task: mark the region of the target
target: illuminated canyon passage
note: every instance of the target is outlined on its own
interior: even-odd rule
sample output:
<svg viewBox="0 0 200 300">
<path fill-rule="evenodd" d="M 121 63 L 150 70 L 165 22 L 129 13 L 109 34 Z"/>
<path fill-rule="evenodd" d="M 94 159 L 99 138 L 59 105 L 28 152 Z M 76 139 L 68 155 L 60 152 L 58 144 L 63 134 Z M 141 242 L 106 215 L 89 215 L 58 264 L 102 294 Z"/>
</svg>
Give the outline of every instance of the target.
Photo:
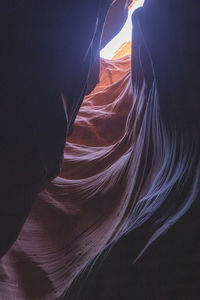
<svg viewBox="0 0 200 300">
<path fill-rule="evenodd" d="M 66 1 L 1 1 L 1 70 L 0 131 L 1 135 L 0 234 L 0 300 L 198 300 L 200 291 L 200 131 L 199 70 L 200 2 L 181 0 L 148 0 L 142 1 L 114 0 Z"/>
</svg>

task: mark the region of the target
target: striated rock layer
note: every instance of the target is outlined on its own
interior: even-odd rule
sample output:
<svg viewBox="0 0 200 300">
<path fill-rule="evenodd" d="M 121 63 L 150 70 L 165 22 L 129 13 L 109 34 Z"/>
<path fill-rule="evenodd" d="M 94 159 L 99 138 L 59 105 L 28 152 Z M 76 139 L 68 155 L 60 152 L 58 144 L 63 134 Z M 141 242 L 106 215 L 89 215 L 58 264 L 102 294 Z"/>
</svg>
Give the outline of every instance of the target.
<svg viewBox="0 0 200 300">
<path fill-rule="evenodd" d="M 124 190 L 127 184 L 126 177 L 121 177 L 124 172 L 130 156 L 130 146 L 129 135 L 130 121 L 126 119 L 133 105 L 130 65 L 130 55 L 116 62 L 103 60 L 101 62 L 100 82 L 92 93 L 84 99 L 76 120 L 73 134 L 68 140 L 65 147 L 64 162 L 61 174 L 39 195 L 23 228 L 17 240 L 11 249 L 1 260 L 0 287 L 0 292 L 2 299 L 43 299 L 58 299 L 77 274 L 99 250 L 106 245 L 112 236 L 116 233 L 118 222 L 123 216 L 124 205 L 122 201 Z"/>
<path fill-rule="evenodd" d="M 199 131 L 200 125 L 199 84 L 199 22 L 198 14 L 200 3 L 195 1 L 189 10 L 188 1 L 170 0 L 146 0 L 144 7 L 136 12 L 133 17 L 133 54 L 115 61 L 102 60 L 101 64 L 100 81 L 95 90 L 85 97 L 76 120 L 73 133 L 69 138 L 65 146 L 62 172 L 38 194 L 27 220 L 14 244 L 1 260 L 0 277 L 0 297 L 4 300 L 55 300 L 59 299 L 70 300 L 129 300 L 136 299 L 163 300 L 179 299 L 194 300 L 199 298 L 200 256 L 199 230 L 200 226 L 200 140 Z M 90 90 L 94 85 L 99 74 L 83 68 L 85 81 L 90 78 Z M 71 123 L 79 104 L 67 102 L 66 94 L 63 94 L 69 109 Z M 7 194 L 15 199 L 15 189 L 7 189 Z M 27 192 L 24 196 L 24 203 L 31 201 Z M 48 142 L 54 146 L 56 134 Z M 81 55 L 89 54 L 87 46 Z M 91 84 L 92 74 L 96 74 L 95 80 Z M 71 80 L 74 88 L 70 91 L 75 92 L 75 81 Z M 27 204 L 26 215 L 30 208 Z M 79 63 L 74 68 L 78 71 Z M 95 53 L 91 57 L 95 60 Z M 96 24 L 94 18 L 92 24 Z"/>
</svg>

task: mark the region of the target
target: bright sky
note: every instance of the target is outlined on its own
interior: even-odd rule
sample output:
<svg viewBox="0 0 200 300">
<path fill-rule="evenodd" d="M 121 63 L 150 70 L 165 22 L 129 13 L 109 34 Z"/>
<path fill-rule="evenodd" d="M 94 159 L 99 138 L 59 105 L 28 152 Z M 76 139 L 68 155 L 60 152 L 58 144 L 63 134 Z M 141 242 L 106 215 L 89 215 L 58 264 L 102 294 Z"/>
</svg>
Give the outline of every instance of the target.
<svg viewBox="0 0 200 300">
<path fill-rule="evenodd" d="M 116 51 L 119 49 L 121 45 L 125 42 L 131 41 L 132 37 L 132 25 L 131 16 L 135 9 L 144 5 L 144 0 L 138 0 L 131 8 L 129 11 L 127 20 L 124 26 L 118 34 L 118 35 L 113 38 L 101 51 L 100 54 L 100 56 L 107 59 L 111 59 Z"/>
</svg>

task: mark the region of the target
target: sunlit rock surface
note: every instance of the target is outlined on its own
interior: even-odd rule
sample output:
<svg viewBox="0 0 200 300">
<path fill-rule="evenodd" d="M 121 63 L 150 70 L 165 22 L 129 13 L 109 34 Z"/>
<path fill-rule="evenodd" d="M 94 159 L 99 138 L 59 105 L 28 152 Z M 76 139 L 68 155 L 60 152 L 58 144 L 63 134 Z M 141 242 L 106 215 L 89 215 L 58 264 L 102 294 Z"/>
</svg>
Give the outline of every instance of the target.
<svg viewBox="0 0 200 300">
<path fill-rule="evenodd" d="M 131 53 L 132 42 L 128 41 L 130 42 L 123 43 L 121 47 L 115 52 L 113 57 L 111 58 L 114 59 L 118 59 L 124 56 L 132 54 Z"/>
</svg>

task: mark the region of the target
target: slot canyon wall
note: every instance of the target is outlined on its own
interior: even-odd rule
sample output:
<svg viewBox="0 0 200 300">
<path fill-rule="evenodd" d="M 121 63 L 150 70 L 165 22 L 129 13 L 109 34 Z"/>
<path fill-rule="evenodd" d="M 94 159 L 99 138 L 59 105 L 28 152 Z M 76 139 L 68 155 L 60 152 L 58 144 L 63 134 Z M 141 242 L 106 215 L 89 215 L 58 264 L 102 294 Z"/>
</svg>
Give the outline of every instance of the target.
<svg viewBox="0 0 200 300">
<path fill-rule="evenodd" d="M 48 5 L 49 10 L 45 11 L 46 5 L 34 3 L 27 19 L 27 7 L 20 6 L 11 11 L 5 4 L 1 21 L 9 30 L 2 29 L 4 42 L 1 77 L 3 83 L 1 91 L 1 132 L 3 145 L 1 155 L 2 170 L 1 199 L 1 226 L 0 299 L 5 300 L 83 300 L 184 299 L 199 299 L 200 257 L 199 228 L 200 138 L 199 69 L 199 26 L 198 10 L 200 5 L 197 1 L 190 5 L 187 1 L 170 1 L 146 0 L 143 8 L 138 9 L 133 15 L 133 31 L 132 54 L 115 60 L 99 59 L 99 49 L 118 32 L 125 20 L 129 1 L 92 1 L 81 1 L 78 13 L 75 4 L 62 2 L 55 8 L 53 2 Z M 74 35 L 69 46 L 63 37 L 71 34 L 73 30 Z M 113 14 L 120 19 L 118 27 L 112 26 Z M 66 10 L 69 17 L 66 22 Z"/>
</svg>

